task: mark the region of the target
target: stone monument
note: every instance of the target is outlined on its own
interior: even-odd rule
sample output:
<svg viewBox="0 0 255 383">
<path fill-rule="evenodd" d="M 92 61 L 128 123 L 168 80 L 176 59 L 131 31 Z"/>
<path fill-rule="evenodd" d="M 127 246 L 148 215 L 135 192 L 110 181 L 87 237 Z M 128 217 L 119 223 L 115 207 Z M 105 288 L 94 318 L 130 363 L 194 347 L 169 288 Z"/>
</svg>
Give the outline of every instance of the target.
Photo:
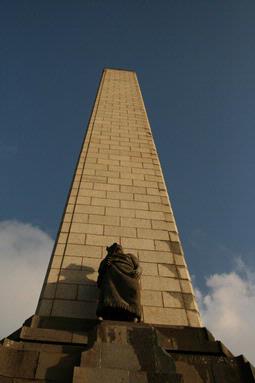
<svg viewBox="0 0 255 383">
<path fill-rule="evenodd" d="M 54 382 L 93 383 L 101 381 L 118 383 L 175 382 L 191 383 L 254 382 L 253 368 L 242 356 L 234 357 L 221 342 L 217 341 L 202 325 L 189 274 L 170 202 L 136 74 L 130 70 L 104 69 L 70 189 L 56 241 L 35 315 L 25 321 L 22 327 L 2 341 L 0 348 L 0 382 Z M 136 306 L 129 303 L 139 323 L 132 322 L 129 317 L 106 315 L 102 308 L 108 307 L 101 294 L 102 265 L 98 276 L 99 267 L 106 254 L 105 250 L 113 244 L 120 244 L 123 254 L 135 255 L 143 271 L 135 289 L 141 295 Z M 133 270 L 140 276 L 137 265 Z"/>
</svg>

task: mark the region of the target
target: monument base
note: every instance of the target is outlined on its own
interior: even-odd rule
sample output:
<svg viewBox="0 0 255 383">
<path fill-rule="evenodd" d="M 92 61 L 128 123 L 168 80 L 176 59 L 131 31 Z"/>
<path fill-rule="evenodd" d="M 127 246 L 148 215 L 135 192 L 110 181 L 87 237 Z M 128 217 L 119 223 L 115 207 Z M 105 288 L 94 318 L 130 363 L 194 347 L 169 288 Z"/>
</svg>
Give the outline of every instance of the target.
<svg viewBox="0 0 255 383">
<path fill-rule="evenodd" d="M 220 342 L 215 340 L 206 328 L 198 328 L 175 326 L 167 326 L 115 321 L 82 320 L 58 317 L 43 317 L 33 316 L 24 323 L 23 327 L 3 340 L 0 349 L 0 383 L 56 382 L 69 383 L 171 383 L 246 383 L 255 382 L 254 367 L 242 356 L 234 357 L 228 349 Z"/>
</svg>

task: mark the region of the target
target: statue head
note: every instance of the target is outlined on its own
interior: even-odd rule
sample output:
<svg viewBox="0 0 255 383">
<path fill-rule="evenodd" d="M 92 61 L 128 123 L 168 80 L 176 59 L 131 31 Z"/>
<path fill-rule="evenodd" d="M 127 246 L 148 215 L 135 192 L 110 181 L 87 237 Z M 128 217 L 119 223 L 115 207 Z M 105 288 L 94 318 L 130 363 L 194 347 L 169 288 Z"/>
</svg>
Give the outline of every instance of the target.
<svg viewBox="0 0 255 383">
<path fill-rule="evenodd" d="M 122 246 L 116 243 L 113 243 L 110 247 L 106 247 L 106 249 L 109 255 L 119 254 L 123 254 L 123 250 Z"/>
</svg>

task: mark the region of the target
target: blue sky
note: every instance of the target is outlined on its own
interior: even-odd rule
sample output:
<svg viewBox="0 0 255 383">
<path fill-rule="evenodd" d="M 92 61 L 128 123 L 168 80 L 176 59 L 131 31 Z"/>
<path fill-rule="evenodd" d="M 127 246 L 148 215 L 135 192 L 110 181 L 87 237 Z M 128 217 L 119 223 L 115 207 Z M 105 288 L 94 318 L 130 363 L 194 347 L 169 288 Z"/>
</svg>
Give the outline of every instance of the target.
<svg viewBox="0 0 255 383">
<path fill-rule="evenodd" d="M 218 0 L 170 1 L 65 1 L 2 0 L 0 6 L 0 37 L 1 41 L 0 80 L 0 221 L 18 221 L 37 227 L 51 237 L 55 237 L 102 69 L 106 67 L 129 68 L 137 72 L 176 218 L 191 273 L 197 286 L 204 295 L 208 292 L 207 278 L 212 275 L 236 272 L 236 258 L 241 259 L 247 270 L 255 270 L 254 245 L 254 184 L 255 162 L 254 150 L 255 132 L 255 44 L 254 1 Z"/>
</svg>

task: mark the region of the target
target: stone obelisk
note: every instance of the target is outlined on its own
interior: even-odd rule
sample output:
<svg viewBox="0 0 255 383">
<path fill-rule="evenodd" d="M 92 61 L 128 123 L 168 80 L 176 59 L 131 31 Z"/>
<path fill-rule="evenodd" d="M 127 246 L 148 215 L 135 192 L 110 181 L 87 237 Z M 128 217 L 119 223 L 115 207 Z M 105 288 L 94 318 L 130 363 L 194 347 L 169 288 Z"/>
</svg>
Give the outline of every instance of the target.
<svg viewBox="0 0 255 383">
<path fill-rule="evenodd" d="M 114 242 L 120 243 L 125 250 L 138 256 L 143 272 L 141 283 L 141 290 L 143 314 L 143 321 L 147 323 L 192 326 L 201 326 L 200 318 L 174 217 L 144 104 L 136 74 L 132 71 L 106 69 L 103 73 L 87 131 L 74 176 L 53 255 L 36 314 L 47 316 L 62 316 L 80 318 L 95 318 L 97 294 L 96 280 L 98 267 L 107 247 Z"/>
<path fill-rule="evenodd" d="M 242 356 L 236 357 L 220 342 L 215 340 L 208 330 L 201 325 L 200 317 L 174 217 L 136 74 L 128 70 L 104 69 L 96 98 L 76 167 L 53 252 L 45 279 L 35 315 L 25 321 L 22 327 L 4 339 L 0 345 L 0 383 L 109 383 L 254 383 L 254 369 Z M 136 254 L 143 271 L 140 283 L 142 310 L 141 322 L 103 320 L 99 321 L 96 317 L 98 290 L 96 283 L 99 264 L 106 254 L 106 248 L 116 242 L 122 246 L 125 253 Z"/>
</svg>

